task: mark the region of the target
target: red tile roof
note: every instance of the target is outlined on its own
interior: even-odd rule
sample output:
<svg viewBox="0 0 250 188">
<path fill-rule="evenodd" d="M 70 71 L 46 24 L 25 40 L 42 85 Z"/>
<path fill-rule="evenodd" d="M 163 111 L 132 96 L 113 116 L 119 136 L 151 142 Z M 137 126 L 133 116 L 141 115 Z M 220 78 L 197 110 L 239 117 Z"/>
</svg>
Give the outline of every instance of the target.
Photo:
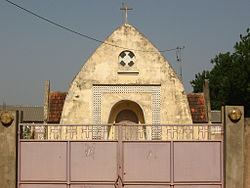
<svg viewBox="0 0 250 188">
<path fill-rule="evenodd" d="M 205 101 L 204 94 L 202 93 L 188 93 L 187 96 L 189 104 L 192 117 L 193 121 L 193 123 L 207 123 L 208 121 L 206 106 Z"/>
<path fill-rule="evenodd" d="M 60 123 L 61 114 L 63 109 L 63 107 L 67 93 L 68 92 L 57 92 L 53 91 L 50 93 L 49 100 L 49 123 Z"/>
</svg>

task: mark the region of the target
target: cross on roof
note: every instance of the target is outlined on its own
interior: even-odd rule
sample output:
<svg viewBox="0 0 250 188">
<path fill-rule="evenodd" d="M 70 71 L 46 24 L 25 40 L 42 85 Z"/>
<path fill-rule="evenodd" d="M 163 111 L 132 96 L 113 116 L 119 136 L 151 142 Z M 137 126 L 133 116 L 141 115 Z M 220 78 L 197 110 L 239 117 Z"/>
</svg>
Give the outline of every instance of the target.
<svg viewBox="0 0 250 188">
<path fill-rule="evenodd" d="M 128 8 L 127 5 L 127 0 L 126 0 L 125 4 L 125 8 L 124 6 L 124 3 L 122 3 L 122 8 L 119 9 L 121 10 L 125 10 L 125 24 L 127 24 L 127 14 L 128 10 L 133 10 L 133 8 Z"/>
</svg>

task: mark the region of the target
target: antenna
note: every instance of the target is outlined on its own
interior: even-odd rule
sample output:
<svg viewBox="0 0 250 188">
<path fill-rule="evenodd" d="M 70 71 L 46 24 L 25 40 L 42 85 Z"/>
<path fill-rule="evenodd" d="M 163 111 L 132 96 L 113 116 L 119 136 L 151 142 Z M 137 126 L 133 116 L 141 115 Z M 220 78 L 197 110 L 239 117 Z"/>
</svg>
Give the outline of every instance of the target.
<svg viewBox="0 0 250 188">
<path fill-rule="evenodd" d="M 184 46 L 181 47 L 177 46 L 176 50 L 176 54 L 177 62 L 180 62 L 180 71 L 179 75 L 180 73 L 180 79 L 182 83 L 183 81 L 183 73 L 182 64 L 183 66 L 182 59 L 182 50 L 186 47 Z"/>
</svg>

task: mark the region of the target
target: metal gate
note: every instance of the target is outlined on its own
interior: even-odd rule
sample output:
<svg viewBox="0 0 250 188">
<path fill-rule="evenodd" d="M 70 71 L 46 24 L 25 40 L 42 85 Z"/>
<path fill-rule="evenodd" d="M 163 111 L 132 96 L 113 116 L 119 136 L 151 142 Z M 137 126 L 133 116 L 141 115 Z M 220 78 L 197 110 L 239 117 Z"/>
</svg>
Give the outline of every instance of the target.
<svg viewBox="0 0 250 188">
<path fill-rule="evenodd" d="M 123 187 L 128 188 L 192 188 L 223 188 L 223 128 L 221 124 L 183 125 L 91 125 L 38 125 L 22 124 L 19 126 L 18 153 L 18 188 L 119 188 Z"/>
</svg>

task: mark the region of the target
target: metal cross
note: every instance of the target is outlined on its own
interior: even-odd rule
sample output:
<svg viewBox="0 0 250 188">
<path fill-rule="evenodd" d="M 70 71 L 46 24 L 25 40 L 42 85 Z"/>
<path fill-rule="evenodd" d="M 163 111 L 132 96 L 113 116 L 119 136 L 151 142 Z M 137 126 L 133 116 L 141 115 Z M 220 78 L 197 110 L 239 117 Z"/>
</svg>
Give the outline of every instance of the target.
<svg viewBox="0 0 250 188">
<path fill-rule="evenodd" d="M 121 10 L 125 10 L 125 24 L 127 24 L 127 17 L 128 13 L 127 15 L 128 10 L 133 10 L 133 8 L 128 8 L 127 5 L 127 0 L 126 0 L 125 4 L 125 8 L 124 5 L 124 3 L 122 3 L 122 8 L 119 9 Z"/>
</svg>

